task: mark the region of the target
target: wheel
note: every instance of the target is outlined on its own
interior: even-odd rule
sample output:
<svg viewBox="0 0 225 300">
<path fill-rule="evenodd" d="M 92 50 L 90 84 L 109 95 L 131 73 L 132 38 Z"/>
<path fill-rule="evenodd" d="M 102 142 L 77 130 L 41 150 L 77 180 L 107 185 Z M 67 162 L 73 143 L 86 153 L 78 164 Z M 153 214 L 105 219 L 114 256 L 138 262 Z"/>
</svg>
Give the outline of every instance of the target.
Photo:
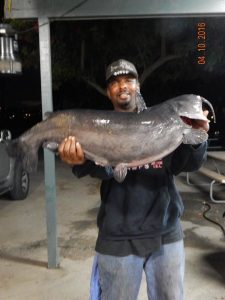
<svg viewBox="0 0 225 300">
<path fill-rule="evenodd" d="M 13 188 L 10 192 L 9 190 L 9 195 L 12 200 L 22 200 L 26 198 L 29 191 L 29 175 L 23 168 L 21 163 L 17 161 L 15 164 L 14 174 L 13 187 Z"/>
</svg>

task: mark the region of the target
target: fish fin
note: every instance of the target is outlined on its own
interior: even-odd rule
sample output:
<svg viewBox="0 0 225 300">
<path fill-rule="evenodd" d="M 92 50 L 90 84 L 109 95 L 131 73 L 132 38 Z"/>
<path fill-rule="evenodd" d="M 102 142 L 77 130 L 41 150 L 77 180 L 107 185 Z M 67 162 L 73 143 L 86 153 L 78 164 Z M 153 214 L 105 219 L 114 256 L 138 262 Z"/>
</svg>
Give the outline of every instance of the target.
<svg viewBox="0 0 225 300">
<path fill-rule="evenodd" d="M 208 139 L 208 135 L 206 131 L 201 130 L 197 129 L 192 129 L 186 133 L 183 134 L 183 143 L 185 144 L 189 144 L 196 145 L 202 143 Z"/>
<path fill-rule="evenodd" d="M 18 143 L 18 139 L 13 139 L 15 140 L 7 140 L 6 143 L 6 148 L 7 152 L 10 157 L 16 157 L 20 156 L 18 154 L 19 150 L 18 152 L 18 148 L 17 146 L 19 142 Z"/>
<path fill-rule="evenodd" d="M 116 166 L 113 171 L 113 173 L 115 180 L 119 182 L 119 183 L 123 182 L 127 174 L 127 164 L 123 163 L 121 163 L 117 165 Z"/>
<path fill-rule="evenodd" d="M 44 113 L 44 119 L 43 117 L 44 120 L 48 119 L 52 114 L 53 116 L 53 112 L 49 111 L 48 111 Z"/>
<path fill-rule="evenodd" d="M 31 173 L 37 170 L 38 159 L 38 155 L 35 149 L 37 148 L 32 146 L 34 145 L 27 145 L 27 144 L 20 141 L 20 139 L 14 139 L 16 140 L 12 140 L 7 143 L 7 152 L 10 157 L 14 157 L 19 160 L 22 161 L 23 168 L 29 173 Z"/>
<path fill-rule="evenodd" d="M 55 153 L 59 152 L 58 151 L 59 144 L 57 142 L 47 141 L 49 142 L 44 142 L 42 146 L 42 147 L 47 149 Z"/>
</svg>

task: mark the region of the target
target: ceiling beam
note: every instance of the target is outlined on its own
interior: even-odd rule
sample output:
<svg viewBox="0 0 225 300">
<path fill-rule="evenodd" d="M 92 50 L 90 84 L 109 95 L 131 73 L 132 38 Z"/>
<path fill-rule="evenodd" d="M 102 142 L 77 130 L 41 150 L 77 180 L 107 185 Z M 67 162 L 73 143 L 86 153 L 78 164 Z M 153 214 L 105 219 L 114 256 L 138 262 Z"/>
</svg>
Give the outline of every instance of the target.
<svg viewBox="0 0 225 300">
<path fill-rule="evenodd" d="M 138 18 L 161 17 L 170 17 L 179 16 L 183 17 L 204 16 L 221 16 L 225 14 L 225 1 L 221 0 L 190 0 L 186 1 L 182 0 L 120 0 L 62 0 L 5 0 L 5 18 L 16 18 L 28 19 L 44 17 L 55 19 L 102 19 L 125 18 Z"/>
</svg>

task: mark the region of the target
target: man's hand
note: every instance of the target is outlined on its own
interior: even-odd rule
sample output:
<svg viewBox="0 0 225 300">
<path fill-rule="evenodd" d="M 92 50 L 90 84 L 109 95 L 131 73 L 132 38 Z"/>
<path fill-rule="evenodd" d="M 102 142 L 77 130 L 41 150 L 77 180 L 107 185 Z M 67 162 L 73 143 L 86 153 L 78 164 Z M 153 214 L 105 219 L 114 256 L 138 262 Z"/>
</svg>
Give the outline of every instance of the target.
<svg viewBox="0 0 225 300">
<path fill-rule="evenodd" d="M 203 120 L 196 120 L 192 123 L 192 127 L 196 129 L 200 129 L 198 128 L 204 129 L 207 133 L 209 130 L 209 124 L 210 120 L 205 121 Z M 207 117 L 209 113 L 209 112 L 210 111 L 206 110 L 202 112 L 204 113 L 203 114 Z"/>
<path fill-rule="evenodd" d="M 67 138 L 60 144 L 58 149 L 60 158 L 65 162 L 72 165 L 79 165 L 83 164 L 86 160 L 84 156 L 84 153 L 80 144 L 77 142 L 75 137 L 70 136 Z"/>
</svg>

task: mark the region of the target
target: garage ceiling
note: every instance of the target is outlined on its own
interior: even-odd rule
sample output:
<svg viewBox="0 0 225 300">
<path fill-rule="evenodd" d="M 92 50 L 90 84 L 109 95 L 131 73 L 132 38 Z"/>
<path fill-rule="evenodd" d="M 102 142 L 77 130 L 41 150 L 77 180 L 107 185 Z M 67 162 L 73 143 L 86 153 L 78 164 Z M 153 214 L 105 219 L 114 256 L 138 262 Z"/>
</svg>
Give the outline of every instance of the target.
<svg viewBox="0 0 225 300">
<path fill-rule="evenodd" d="M 62 0 L 5 0 L 5 18 L 37 18 L 42 17 L 66 19 L 87 19 L 134 18 L 176 16 L 210 16 L 223 15 L 225 12 L 225 0 L 177 0 Z"/>
</svg>

